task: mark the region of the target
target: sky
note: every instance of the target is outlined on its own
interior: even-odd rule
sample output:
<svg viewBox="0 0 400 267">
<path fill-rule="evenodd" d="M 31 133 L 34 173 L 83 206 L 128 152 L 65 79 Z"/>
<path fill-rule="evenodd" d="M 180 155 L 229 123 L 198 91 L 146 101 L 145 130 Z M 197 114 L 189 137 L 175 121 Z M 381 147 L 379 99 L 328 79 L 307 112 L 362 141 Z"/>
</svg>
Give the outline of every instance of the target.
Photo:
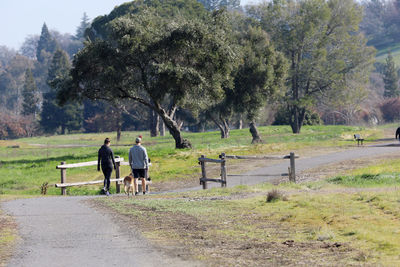
<svg viewBox="0 0 400 267">
<path fill-rule="evenodd" d="M 0 0 L 0 46 L 3 45 L 18 50 L 28 35 L 40 35 L 44 21 L 50 30 L 56 30 L 62 33 L 66 33 L 75 34 L 76 30 L 80 23 L 84 12 L 92 19 L 100 15 L 108 14 L 114 7 L 128 1 L 126 0 Z M 242 5 L 259 2 L 261 0 L 241 0 Z"/>
</svg>

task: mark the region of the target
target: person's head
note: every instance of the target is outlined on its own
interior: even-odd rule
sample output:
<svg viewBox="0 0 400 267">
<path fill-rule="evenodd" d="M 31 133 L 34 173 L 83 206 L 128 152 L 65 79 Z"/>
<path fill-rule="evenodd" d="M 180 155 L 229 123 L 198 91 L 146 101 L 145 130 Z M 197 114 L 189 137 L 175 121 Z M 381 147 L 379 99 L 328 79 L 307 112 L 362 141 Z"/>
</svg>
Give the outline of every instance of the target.
<svg viewBox="0 0 400 267">
<path fill-rule="evenodd" d="M 137 137 L 135 141 L 137 143 L 135 144 L 140 144 L 141 142 L 141 138 L 139 137 Z"/>
<path fill-rule="evenodd" d="M 104 145 L 105 145 L 109 146 L 110 144 L 110 139 L 108 138 L 107 137 L 104 141 Z"/>
</svg>

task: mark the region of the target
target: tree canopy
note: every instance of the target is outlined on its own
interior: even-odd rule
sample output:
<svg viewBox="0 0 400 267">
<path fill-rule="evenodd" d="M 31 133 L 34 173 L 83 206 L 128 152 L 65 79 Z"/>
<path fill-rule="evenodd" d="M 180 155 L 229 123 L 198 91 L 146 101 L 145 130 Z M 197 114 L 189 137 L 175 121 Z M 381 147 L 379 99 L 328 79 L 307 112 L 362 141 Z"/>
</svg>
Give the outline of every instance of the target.
<svg viewBox="0 0 400 267">
<path fill-rule="evenodd" d="M 394 62 L 392 54 L 389 52 L 388 56 L 387 56 L 383 71 L 384 91 L 384 97 L 397 97 L 400 95 L 398 82 L 399 82 L 398 72 Z"/>
<path fill-rule="evenodd" d="M 188 107 L 192 110 L 199 109 L 219 99 L 222 95 L 222 85 L 229 80 L 231 71 L 231 64 L 235 59 L 235 54 L 230 45 L 230 37 L 225 34 L 225 30 L 228 26 L 224 11 L 209 13 L 195 1 L 181 1 L 182 5 L 192 7 L 185 9 L 186 14 L 177 15 L 175 11 L 179 6 L 177 1 L 158 1 L 137 1 L 120 6 L 113 10 L 109 16 L 95 19 L 89 32 L 94 32 L 97 28 L 101 33 L 99 37 L 92 36 L 93 41 L 88 43 L 75 57 L 70 79 L 59 97 L 63 101 L 76 97 L 84 97 L 92 99 L 101 99 L 111 102 L 121 99 L 127 99 L 138 102 L 154 110 L 163 120 L 175 140 L 176 148 L 190 147 L 190 143 L 183 139 L 178 126 L 173 119 L 173 115 L 178 107 Z M 201 9 L 200 16 L 193 17 L 191 10 Z M 160 11 L 159 6 L 169 7 Z M 103 24 L 99 22 L 104 20 L 109 22 Z M 116 12 L 123 16 L 115 16 Z M 171 18 L 168 13 L 175 14 Z"/>
<path fill-rule="evenodd" d="M 39 102 L 38 95 L 37 97 L 38 92 L 34 78 L 31 70 L 27 69 L 25 73 L 25 79 L 24 86 L 22 94 L 23 94 L 22 114 L 25 115 L 32 115 L 36 116 L 36 114 L 39 110 Z"/>
<path fill-rule="evenodd" d="M 47 82 L 51 88 L 50 92 L 44 93 L 43 102 L 40 124 L 46 133 L 54 133 L 60 128 L 61 133 L 65 134 L 67 130 L 78 130 L 82 124 L 82 109 L 78 103 L 69 103 L 62 107 L 57 104 L 57 94 L 62 88 L 64 80 L 68 77 L 71 66 L 68 59 L 68 55 L 62 50 L 57 50 L 54 54 L 49 68 Z"/>
<path fill-rule="evenodd" d="M 216 10 L 221 8 L 234 9 L 238 9 L 240 6 L 240 0 L 198 0 L 206 9 L 211 10 Z"/>
<path fill-rule="evenodd" d="M 252 10 L 252 14 L 260 19 L 264 29 L 269 33 L 278 50 L 283 52 L 288 59 L 290 64 L 288 80 L 288 87 L 285 100 L 291 115 L 290 120 L 293 133 L 299 133 L 303 122 L 307 106 L 313 105 L 317 96 L 326 91 L 345 88 L 352 74 L 362 69 L 367 69 L 371 66 L 375 53 L 374 49 L 366 46 L 366 40 L 362 34 L 357 33 L 362 14 L 360 6 L 352 0 L 303 0 L 295 1 L 278 0 L 262 5 L 257 9 Z"/>
<path fill-rule="evenodd" d="M 40 37 L 37 45 L 36 56 L 37 60 L 42 63 L 44 62 L 45 58 L 45 53 L 47 53 L 51 55 L 55 50 L 57 46 L 57 42 L 56 41 L 51 35 L 45 22 L 42 27 L 42 29 Z"/>
</svg>

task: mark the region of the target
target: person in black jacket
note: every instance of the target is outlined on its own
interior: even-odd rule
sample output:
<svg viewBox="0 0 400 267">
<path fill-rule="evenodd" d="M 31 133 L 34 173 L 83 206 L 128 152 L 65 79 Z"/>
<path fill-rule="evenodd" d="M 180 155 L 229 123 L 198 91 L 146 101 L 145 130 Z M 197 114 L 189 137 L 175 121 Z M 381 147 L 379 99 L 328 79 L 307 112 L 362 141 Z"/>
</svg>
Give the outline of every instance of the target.
<svg viewBox="0 0 400 267">
<path fill-rule="evenodd" d="M 397 140 L 398 138 L 400 142 L 400 127 L 398 127 L 396 131 L 395 137 Z"/>
<path fill-rule="evenodd" d="M 110 139 L 106 138 L 104 142 L 104 145 L 99 149 L 98 154 L 98 166 L 97 168 L 99 172 L 100 170 L 100 162 L 101 164 L 101 168 L 103 172 L 105 178 L 104 179 L 104 187 L 103 189 L 107 196 L 109 196 L 110 181 L 112 170 L 112 168 L 116 169 L 115 161 L 113 152 L 109 146 L 110 146 Z"/>
</svg>

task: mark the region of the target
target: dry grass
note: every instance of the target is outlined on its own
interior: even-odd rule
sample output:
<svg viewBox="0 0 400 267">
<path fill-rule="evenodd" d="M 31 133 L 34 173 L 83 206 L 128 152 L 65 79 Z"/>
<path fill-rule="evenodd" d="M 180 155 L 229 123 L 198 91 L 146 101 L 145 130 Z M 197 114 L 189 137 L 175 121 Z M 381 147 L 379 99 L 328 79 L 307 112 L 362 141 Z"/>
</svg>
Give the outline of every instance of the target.
<svg viewBox="0 0 400 267">
<path fill-rule="evenodd" d="M 334 192 L 327 192 L 323 190 L 312 190 L 311 194 L 302 189 L 295 189 L 285 186 L 280 186 L 274 192 L 269 185 L 263 186 L 212 190 L 191 193 L 141 197 L 130 200 L 120 197 L 99 200 L 102 206 L 115 211 L 140 228 L 145 236 L 171 253 L 179 253 L 188 257 L 202 260 L 213 266 L 248 266 L 275 265 L 296 266 L 300 264 L 309 266 L 338 265 L 374 265 L 395 266 L 400 264 L 400 238 L 398 230 L 400 226 L 400 210 L 398 206 L 400 195 L 399 190 L 376 191 L 364 192 L 360 190 L 356 193 L 346 190 Z M 264 193 L 270 193 L 275 196 L 290 195 L 288 201 L 274 201 L 266 203 Z"/>
<path fill-rule="evenodd" d="M 11 217 L 5 214 L 4 213 L 1 209 L 1 202 L 5 200 L 4 198 L 0 198 L 0 266 L 6 266 L 7 261 L 10 259 L 13 254 L 13 250 L 15 245 L 15 243 L 17 236 L 17 226 L 15 220 Z"/>
<path fill-rule="evenodd" d="M 267 195 L 266 202 L 275 202 L 281 200 L 287 201 L 288 200 L 286 196 L 280 191 L 276 189 L 272 189 L 274 190 L 269 191 Z"/>
</svg>

